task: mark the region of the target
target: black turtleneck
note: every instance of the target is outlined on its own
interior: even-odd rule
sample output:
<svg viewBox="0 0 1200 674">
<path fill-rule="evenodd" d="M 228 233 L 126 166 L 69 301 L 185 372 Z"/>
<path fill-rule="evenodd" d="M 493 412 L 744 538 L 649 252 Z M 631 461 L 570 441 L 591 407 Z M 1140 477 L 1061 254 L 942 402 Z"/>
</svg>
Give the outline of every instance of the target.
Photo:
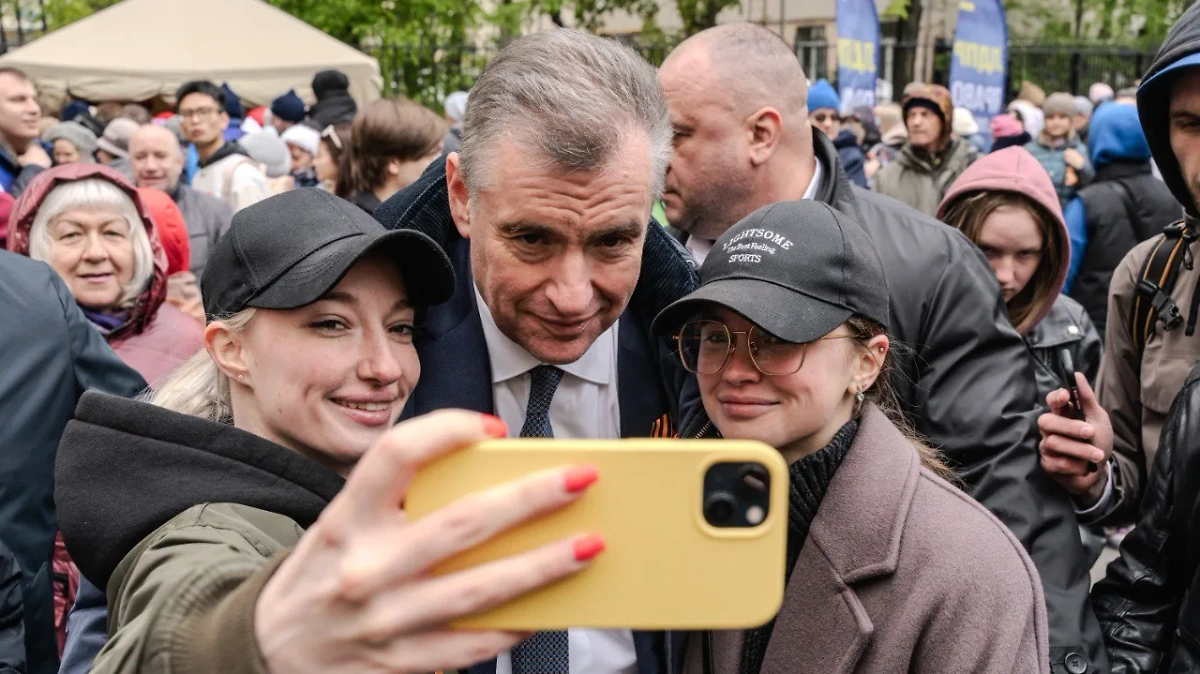
<svg viewBox="0 0 1200 674">
<path fill-rule="evenodd" d="M 851 420 L 838 431 L 828 445 L 814 453 L 803 457 L 790 465 L 789 527 L 787 543 L 787 558 L 785 570 L 785 587 L 791 575 L 825 494 L 835 474 L 855 439 L 859 426 L 859 420 Z M 774 618 L 766 625 L 746 631 L 743 646 L 740 674 L 759 674 L 775 623 Z"/>
</svg>

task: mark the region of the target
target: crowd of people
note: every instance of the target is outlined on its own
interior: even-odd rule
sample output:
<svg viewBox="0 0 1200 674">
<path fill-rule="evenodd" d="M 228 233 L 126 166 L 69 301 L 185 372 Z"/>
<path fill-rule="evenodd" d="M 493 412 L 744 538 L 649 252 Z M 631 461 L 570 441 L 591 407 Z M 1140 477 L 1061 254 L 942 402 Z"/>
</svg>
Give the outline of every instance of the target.
<svg viewBox="0 0 1200 674">
<path fill-rule="evenodd" d="M 0 398 L 0 670 L 29 673 L 466 671 L 470 674 L 752 674 L 771 672 L 1160 672 L 1200 668 L 1200 608 L 1188 592 L 1200 575 L 1191 515 L 1200 499 L 1194 470 L 1200 426 L 1200 272 L 1193 263 L 1200 231 L 1200 4 L 1186 11 L 1137 89 L 1117 92 L 1098 82 L 1084 98 L 1025 85 L 986 135 L 943 85 L 912 83 L 899 103 L 846 113 L 828 81 L 810 82 L 789 46 L 768 30 L 747 23 L 718 26 L 684 40 L 657 70 L 621 43 L 562 28 L 514 39 L 468 91 L 447 96 L 442 115 L 401 96 L 357 106 L 341 72 L 316 73 L 311 106 L 293 90 L 249 111 L 227 84 L 188 81 L 158 115 L 137 104 L 70 102 L 50 110 L 23 72 L 0 69 L 0 349 Z M 605 532 L 585 532 L 497 562 L 438 576 L 439 563 L 525 521 L 572 505 L 602 476 L 590 465 L 567 466 L 473 495 L 414 522 L 402 516 L 407 485 L 424 464 L 487 437 L 747 439 L 774 446 L 789 463 L 785 597 L 772 621 L 746 630 L 660 631 L 573 628 L 533 633 L 455 630 L 452 624 L 604 562 Z M 1121 554 L 1093 589 L 1089 572 L 1106 542 Z"/>
</svg>

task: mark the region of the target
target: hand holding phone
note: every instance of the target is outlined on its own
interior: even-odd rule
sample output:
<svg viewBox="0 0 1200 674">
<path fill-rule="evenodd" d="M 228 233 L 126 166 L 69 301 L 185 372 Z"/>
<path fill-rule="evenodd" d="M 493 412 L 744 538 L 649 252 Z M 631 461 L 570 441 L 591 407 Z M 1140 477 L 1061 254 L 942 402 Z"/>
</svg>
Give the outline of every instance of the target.
<svg viewBox="0 0 1200 674">
<path fill-rule="evenodd" d="M 1085 376 L 1079 373 L 1073 373 L 1074 391 L 1068 388 L 1053 391 L 1046 397 L 1050 412 L 1039 416 L 1038 425 L 1042 436 L 1039 448 L 1041 466 L 1063 489 L 1074 496 L 1081 505 L 1088 507 L 1098 501 L 1108 480 L 1108 460 L 1113 450 L 1113 434 L 1109 417 L 1097 401 L 1095 394 Z M 1096 469 L 1090 469 L 1089 464 L 1093 464 Z"/>
<path fill-rule="evenodd" d="M 1080 390 L 1075 378 L 1076 371 L 1074 367 L 1073 360 L 1069 349 L 1064 348 L 1059 351 L 1060 367 L 1069 397 L 1069 405 L 1066 411 L 1068 415 L 1077 420 L 1086 421 Z M 1088 460 L 1087 469 L 1089 473 L 1097 472 L 1098 468 L 1096 461 Z"/>
<path fill-rule="evenodd" d="M 626 628 L 652 630 L 742 629 L 765 624 L 781 607 L 784 589 L 789 486 L 787 465 L 778 451 L 758 441 L 635 439 L 623 440 L 511 439 L 482 442 L 422 467 L 409 488 L 404 509 L 415 527 L 447 504 L 527 475 L 566 465 L 595 465 L 600 478 L 577 503 L 504 532 L 433 567 L 431 577 L 445 577 L 538 549 L 549 542 L 588 532 L 601 533 L 608 547 L 586 571 L 487 611 L 454 622 L 460 628 L 539 631 L 569 628 Z"/>
</svg>

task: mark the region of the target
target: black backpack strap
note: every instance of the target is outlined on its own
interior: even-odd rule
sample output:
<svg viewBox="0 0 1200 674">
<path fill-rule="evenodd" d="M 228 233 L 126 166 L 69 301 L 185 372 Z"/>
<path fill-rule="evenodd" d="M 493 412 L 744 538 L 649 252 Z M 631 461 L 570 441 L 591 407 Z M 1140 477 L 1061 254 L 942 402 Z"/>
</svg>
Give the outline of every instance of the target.
<svg viewBox="0 0 1200 674">
<path fill-rule="evenodd" d="M 1190 243 L 1198 237 L 1182 220 L 1169 226 L 1156 239 L 1149 255 L 1139 274 L 1131 320 L 1131 334 L 1134 346 L 1140 354 L 1154 332 L 1156 323 L 1162 323 L 1163 331 L 1171 331 L 1178 328 L 1183 322 L 1183 315 L 1170 296 L 1176 282 L 1180 269 L 1185 263 Z"/>
</svg>

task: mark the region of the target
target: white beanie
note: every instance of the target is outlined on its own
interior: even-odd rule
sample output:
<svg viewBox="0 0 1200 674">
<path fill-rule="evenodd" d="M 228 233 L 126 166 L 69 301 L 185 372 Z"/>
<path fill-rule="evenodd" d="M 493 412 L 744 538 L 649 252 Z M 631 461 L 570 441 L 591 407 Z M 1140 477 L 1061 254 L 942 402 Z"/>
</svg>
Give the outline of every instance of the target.
<svg viewBox="0 0 1200 674">
<path fill-rule="evenodd" d="M 955 107 L 953 114 L 953 131 L 961 137 L 965 137 L 972 136 L 979 133 L 979 127 L 972 112 L 968 109 L 963 107 Z"/>
<path fill-rule="evenodd" d="M 283 142 L 288 145 L 294 145 L 315 156 L 317 153 L 320 140 L 320 133 L 316 130 L 306 125 L 301 124 L 297 124 L 290 127 L 283 132 L 280 137 Z"/>
<path fill-rule="evenodd" d="M 452 124 L 460 124 L 464 121 L 468 100 L 468 92 L 456 91 L 447 96 L 444 102 L 444 111 L 446 116 L 449 117 Z"/>
</svg>

